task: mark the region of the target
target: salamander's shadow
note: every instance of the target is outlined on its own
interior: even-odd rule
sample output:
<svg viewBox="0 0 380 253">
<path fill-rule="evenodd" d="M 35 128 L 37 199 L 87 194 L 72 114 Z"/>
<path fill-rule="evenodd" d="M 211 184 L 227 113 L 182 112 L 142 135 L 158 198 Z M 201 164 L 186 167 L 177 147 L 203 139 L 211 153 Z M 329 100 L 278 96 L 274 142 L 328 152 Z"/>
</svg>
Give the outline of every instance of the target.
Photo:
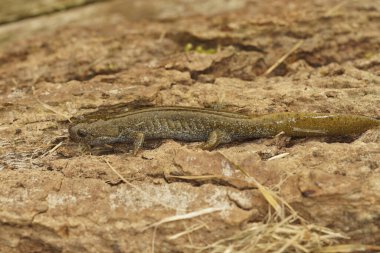
<svg viewBox="0 0 380 253">
<path fill-rule="evenodd" d="M 91 151 L 92 155 L 99 156 L 113 154 L 124 154 L 128 153 L 132 154 L 132 148 L 133 150 L 132 144 L 126 143 L 118 143 L 116 144 L 109 145 L 103 146 L 91 147 Z M 143 143 L 142 150 L 152 150 L 157 148 L 161 146 L 164 142 L 164 140 L 157 140 L 153 141 L 149 140 L 151 141 L 146 141 Z"/>
<path fill-rule="evenodd" d="M 283 142 L 279 145 L 275 138 L 268 138 L 252 139 L 251 142 L 263 144 L 267 146 L 277 146 L 280 148 L 289 148 L 293 146 L 312 141 L 328 143 L 350 143 L 356 140 L 360 136 L 340 136 L 338 137 L 293 137 L 288 139 L 287 141 Z M 114 154 L 132 154 L 132 144 L 128 143 L 119 143 L 115 144 L 102 146 L 88 147 L 92 155 L 97 156 L 107 155 Z M 151 140 L 144 142 L 142 150 L 152 150 L 160 147 L 166 140 Z M 223 144 L 218 147 L 232 147 L 240 144 L 244 142 L 230 142 L 232 143 Z M 191 142 L 185 142 L 181 141 L 180 143 L 183 145 L 191 145 Z"/>
<path fill-rule="evenodd" d="M 359 135 L 355 135 L 357 136 L 338 136 L 318 137 L 292 137 L 286 146 L 287 147 L 291 147 L 298 144 L 312 141 L 326 143 L 351 143 L 355 141 L 355 140 L 359 138 Z"/>
</svg>

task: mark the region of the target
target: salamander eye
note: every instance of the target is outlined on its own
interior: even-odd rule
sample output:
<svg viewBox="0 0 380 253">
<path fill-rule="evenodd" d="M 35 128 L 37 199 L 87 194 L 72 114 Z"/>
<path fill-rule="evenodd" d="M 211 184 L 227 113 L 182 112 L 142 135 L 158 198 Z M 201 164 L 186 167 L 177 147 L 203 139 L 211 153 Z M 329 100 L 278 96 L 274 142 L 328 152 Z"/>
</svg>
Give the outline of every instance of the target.
<svg viewBox="0 0 380 253">
<path fill-rule="evenodd" d="M 87 134 L 86 130 L 82 129 L 78 129 L 77 134 L 79 137 L 83 138 L 87 136 Z"/>
</svg>

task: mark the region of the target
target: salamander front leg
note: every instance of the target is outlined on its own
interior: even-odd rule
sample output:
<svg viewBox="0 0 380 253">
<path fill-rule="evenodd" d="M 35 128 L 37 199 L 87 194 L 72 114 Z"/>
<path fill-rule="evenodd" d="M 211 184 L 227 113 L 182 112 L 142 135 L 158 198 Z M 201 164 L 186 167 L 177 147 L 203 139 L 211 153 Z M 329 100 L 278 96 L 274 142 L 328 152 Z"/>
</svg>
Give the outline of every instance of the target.
<svg viewBox="0 0 380 253">
<path fill-rule="evenodd" d="M 141 148 L 144 141 L 144 133 L 140 132 L 138 132 L 133 135 L 133 155 L 136 156 L 138 152 Z"/>
<path fill-rule="evenodd" d="M 220 130 L 214 130 L 209 134 L 208 139 L 205 144 L 202 145 L 202 149 L 209 150 L 211 150 L 217 147 L 219 144 L 226 143 L 230 142 L 231 140 L 230 136 L 225 132 Z"/>
</svg>

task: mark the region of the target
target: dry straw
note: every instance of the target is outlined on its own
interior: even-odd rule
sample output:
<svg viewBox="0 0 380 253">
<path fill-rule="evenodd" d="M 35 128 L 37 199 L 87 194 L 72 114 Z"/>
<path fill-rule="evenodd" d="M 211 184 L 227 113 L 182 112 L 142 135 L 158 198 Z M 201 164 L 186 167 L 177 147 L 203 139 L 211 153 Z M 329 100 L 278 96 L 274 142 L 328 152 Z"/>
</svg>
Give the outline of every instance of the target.
<svg viewBox="0 0 380 253">
<path fill-rule="evenodd" d="M 341 239 L 350 239 L 343 234 L 332 230 L 328 228 L 314 224 L 304 219 L 282 198 L 274 191 L 262 185 L 251 176 L 241 167 L 233 165 L 246 176 L 248 181 L 259 190 L 264 199 L 268 202 L 269 206 L 267 217 L 261 222 L 248 223 L 243 229 L 228 237 L 212 242 L 205 246 L 196 246 L 189 240 L 192 244 L 184 246 L 192 251 L 199 252 L 226 253 L 231 252 L 247 253 L 256 252 L 268 253 L 299 252 L 322 252 L 326 253 L 335 252 L 341 252 L 345 253 L 354 252 L 361 252 L 380 251 L 380 246 L 371 245 L 349 244 L 338 244 Z M 210 207 L 191 212 L 167 217 L 146 227 L 143 229 L 154 228 L 152 242 L 152 252 L 154 252 L 157 228 L 163 224 L 182 221 L 196 218 L 224 210 L 220 208 Z M 205 227 L 207 228 L 207 224 L 198 221 L 198 223 L 183 231 L 167 237 L 166 240 L 173 241 L 185 235 L 191 236 L 190 234 Z M 116 169 L 112 167 L 108 161 L 104 160 L 109 167 L 125 182 L 132 187 L 146 194 L 143 190 L 127 181 Z M 198 179 L 202 180 L 206 179 L 215 178 L 215 176 L 208 177 L 198 176 L 192 176 L 191 178 L 177 177 L 183 179 Z M 153 199 L 149 196 L 145 196 L 153 201 L 166 207 L 173 208 L 162 203 L 157 199 Z"/>
<path fill-rule="evenodd" d="M 359 252 L 380 251 L 380 246 L 347 244 L 348 245 L 336 245 L 341 239 L 350 239 L 342 234 L 325 227 L 310 223 L 304 219 L 283 199 L 273 191 L 262 185 L 253 178 L 243 169 L 235 165 L 258 189 L 270 206 L 266 221 L 247 224 L 245 228 L 231 236 L 216 241 L 204 247 L 186 246 L 199 252 L 225 253 L 228 252 L 238 252 L 242 253 L 255 252 L 269 253 L 296 252 Z"/>
</svg>

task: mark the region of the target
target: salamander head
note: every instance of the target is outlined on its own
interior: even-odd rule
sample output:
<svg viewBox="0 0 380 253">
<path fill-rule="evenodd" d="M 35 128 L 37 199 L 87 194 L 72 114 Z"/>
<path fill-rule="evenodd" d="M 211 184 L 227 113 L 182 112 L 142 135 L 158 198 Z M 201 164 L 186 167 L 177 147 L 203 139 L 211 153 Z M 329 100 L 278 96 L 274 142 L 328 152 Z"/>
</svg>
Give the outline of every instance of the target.
<svg viewBox="0 0 380 253">
<path fill-rule="evenodd" d="M 91 145 L 100 145 L 115 142 L 111 141 L 118 136 L 118 128 L 114 125 L 108 125 L 104 123 L 106 122 L 101 120 L 90 124 L 86 123 L 80 123 L 76 125 L 69 127 L 69 131 L 70 139 L 77 142 L 85 143 Z"/>
</svg>

